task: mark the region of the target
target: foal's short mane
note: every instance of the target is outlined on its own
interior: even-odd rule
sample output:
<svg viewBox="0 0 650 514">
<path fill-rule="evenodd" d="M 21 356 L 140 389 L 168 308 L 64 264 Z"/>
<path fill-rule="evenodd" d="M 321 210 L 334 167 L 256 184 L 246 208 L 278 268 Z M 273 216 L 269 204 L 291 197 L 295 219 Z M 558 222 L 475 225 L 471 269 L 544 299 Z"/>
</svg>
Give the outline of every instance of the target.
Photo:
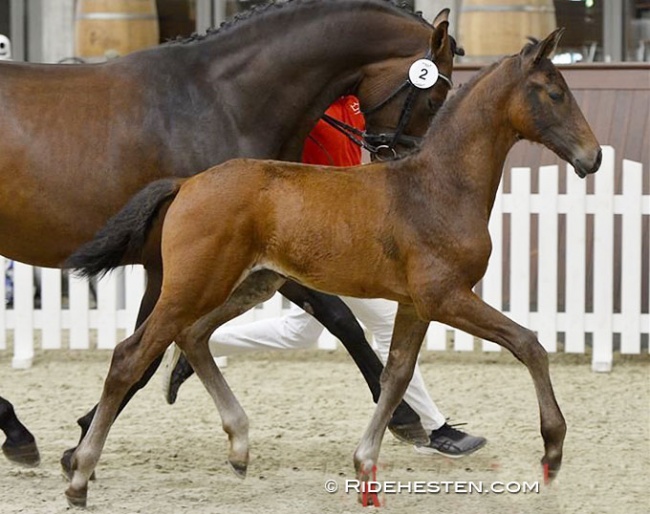
<svg viewBox="0 0 650 514">
<path fill-rule="evenodd" d="M 484 67 L 467 82 L 462 85 L 443 105 L 433 119 L 424 137 L 438 126 L 445 123 L 443 122 L 455 111 L 457 107 L 469 94 L 474 88 L 476 84 L 489 75 L 506 60 L 516 56 L 507 56 L 491 64 Z"/>
<path fill-rule="evenodd" d="M 256 19 L 266 15 L 270 12 L 275 12 L 280 9 L 291 9 L 304 4 L 315 3 L 327 3 L 320 0 L 272 0 L 263 4 L 257 4 L 246 10 L 237 14 L 228 20 L 223 22 L 218 28 L 208 28 L 205 34 L 193 33 L 191 36 L 184 38 L 180 36 L 175 39 L 168 40 L 166 44 L 185 44 L 203 40 L 207 38 L 220 34 L 231 28 L 239 26 L 243 22 L 252 18 Z M 429 22 L 424 19 L 421 12 L 413 12 L 409 10 L 407 5 L 404 1 L 390 0 L 367 0 L 364 2 L 352 2 L 350 3 L 373 5 L 380 9 L 385 9 L 390 10 L 410 16 L 429 28 L 433 28 Z M 350 2 L 351 0 L 338 0 Z M 333 0 L 329 0 L 332 4 Z"/>
</svg>

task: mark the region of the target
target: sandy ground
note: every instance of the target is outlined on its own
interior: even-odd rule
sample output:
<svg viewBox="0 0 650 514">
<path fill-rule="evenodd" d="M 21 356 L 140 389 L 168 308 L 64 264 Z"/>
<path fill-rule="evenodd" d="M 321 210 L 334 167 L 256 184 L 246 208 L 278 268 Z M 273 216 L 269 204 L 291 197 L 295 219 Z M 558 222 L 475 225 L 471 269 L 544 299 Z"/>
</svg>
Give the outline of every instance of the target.
<svg viewBox="0 0 650 514">
<path fill-rule="evenodd" d="M 369 512 L 358 504 L 356 494 L 342 492 L 347 480 L 354 479 L 352 453 L 374 407 L 361 378 L 344 352 L 305 351 L 231 357 L 225 374 L 251 419 L 252 460 L 246 480 L 237 479 L 225 465 L 226 443 L 215 409 L 196 377 L 186 383 L 175 406 L 165 405 L 158 376 L 131 404 L 113 427 L 89 493 L 89 513 L 142 513 L 352 513 Z M 646 513 L 650 511 L 650 369 L 648 355 L 617 359 L 612 374 L 592 374 L 587 357 L 552 356 L 552 374 L 558 398 L 569 426 L 562 472 L 552 486 L 543 486 L 538 462 L 543 450 L 534 391 L 526 370 L 508 355 L 427 353 L 422 361 L 423 372 L 441 409 L 455 422 L 468 421 L 467 430 L 488 437 L 489 444 L 475 455 L 459 460 L 419 455 L 387 434 L 383 445 L 378 480 L 408 483 L 435 481 L 456 482 L 449 491 L 436 494 L 383 494 L 384 512 L 513 513 Z M 62 450 L 76 441 L 78 431 L 73 421 L 97 401 L 109 360 L 108 352 L 40 352 L 32 370 L 12 371 L 8 351 L 0 355 L 0 394 L 14 402 L 22 419 L 37 435 L 43 461 L 37 469 L 24 469 L 0 459 L 0 513 L 69 513 L 63 494 L 66 485 L 60 474 L 58 460 Z M 499 488 L 506 483 L 511 490 L 540 482 L 538 493 L 455 493 L 452 488 L 469 489 L 470 483 Z M 336 480 L 340 491 L 329 495 L 324 487 L 327 480 Z"/>
</svg>

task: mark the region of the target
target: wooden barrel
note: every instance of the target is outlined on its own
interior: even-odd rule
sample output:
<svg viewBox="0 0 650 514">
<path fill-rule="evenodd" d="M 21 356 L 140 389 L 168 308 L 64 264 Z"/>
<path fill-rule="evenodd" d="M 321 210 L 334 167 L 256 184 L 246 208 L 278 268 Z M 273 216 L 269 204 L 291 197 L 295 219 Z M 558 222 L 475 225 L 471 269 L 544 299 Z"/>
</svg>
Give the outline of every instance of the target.
<svg viewBox="0 0 650 514">
<path fill-rule="evenodd" d="M 159 41 L 159 26 L 155 0 L 77 0 L 75 15 L 76 49 L 76 56 L 92 60 L 102 60 L 108 56 L 124 55 L 137 50 L 157 45 Z"/>
<path fill-rule="evenodd" d="M 459 44 L 465 49 L 468 60 L 487 61 L 506 55 L 518 52 L 527 41 L 528 35 L 541 39 L 545 37 L 556 28 L 555 10 L 553 0 L 463 0 L 459 20 L 459 29 L 458 38 Z"/>
</svg>

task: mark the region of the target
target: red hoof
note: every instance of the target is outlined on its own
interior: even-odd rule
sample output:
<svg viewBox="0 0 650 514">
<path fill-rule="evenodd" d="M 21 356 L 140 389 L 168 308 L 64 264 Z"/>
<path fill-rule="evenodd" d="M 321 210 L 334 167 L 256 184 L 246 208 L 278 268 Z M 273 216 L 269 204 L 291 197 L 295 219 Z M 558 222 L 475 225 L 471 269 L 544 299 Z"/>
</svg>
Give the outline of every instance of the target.
<svg viewBox="0 0 650 514">
<path fill-rule="evenodd" d="M 381 503 L 376 488 L 377 483 L 376 476 L 377 467 L 374 465 L 369 472 L 362 467 L 359 473 L 359 477 L 361 481 L 361 485 L 362 491 L 360 495 L 359 500 L 363 507 L 380 507 Z"/>
</svg>

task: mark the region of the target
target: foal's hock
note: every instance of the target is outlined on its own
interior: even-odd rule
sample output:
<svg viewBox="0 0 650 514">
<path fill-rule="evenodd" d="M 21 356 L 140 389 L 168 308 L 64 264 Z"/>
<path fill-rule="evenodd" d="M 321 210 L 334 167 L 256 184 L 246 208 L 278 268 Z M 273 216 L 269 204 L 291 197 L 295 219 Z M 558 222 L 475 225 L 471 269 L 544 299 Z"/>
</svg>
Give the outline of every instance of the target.
<svg viewBox="0 0 650 514">
<path fill-rule="evenodd" d="M 447 103 L 424 138 L 421 152 L 403 160 L 345 169 L 332 169 L 273 161 L 233 160 L 185 181 L 171 180 L 163 188 L 144 190 L 139 197 L 144 217 L 167 205 L 162 232 L 163 291 L 150 317 L 136 333 L 117 347 L 94 423 L 75 454 L 75 470 L 67 495 L 73 499 L 83 495 L 122 396 L 154 358 L 176 339 L 217 403 L 230 441 L 229 461 L 242 474 L 248 463 L 247 419 L 210 357 L 206 344 L 192 344 L 187 336 L 230 316 L 253 297 L 264 300 L 288 277 L 321 291 L 359 297 L 385 297 L 399 302 L 390 352 L 377 409 L 355 452 L 354 464 L 362 479 L 367 479 L 376 465 L 384 431 L 409 382 L 428 323 L 433 319 L 492 341 L 510 350 L 529 370 L 537 392 L 545 451 L 542 461 L 550 479 L 560 470 L 566 425 L 553 393 L 545 351 L 534 335 L 482 301 L 472 290 L 485 272 L 491 249 L 488 222 L 506 155 L 515 142 L 523 138 L 543 144 L 573 165 L 580 178 L 599 169 L 601 149 L 561 75 L 549 59 L 563 30 L 556 30 L 542 41 L 526 45 L 519 54 L 510 56 L 483 70 Z M 77 255 L 92 254 L 93 246 L 106 250 L 101 241 L 94 241 Z M 96 263 L 85 267 L 81 258 L 73 262 L 87 271 L 97 272 Z"/>
</svg>

